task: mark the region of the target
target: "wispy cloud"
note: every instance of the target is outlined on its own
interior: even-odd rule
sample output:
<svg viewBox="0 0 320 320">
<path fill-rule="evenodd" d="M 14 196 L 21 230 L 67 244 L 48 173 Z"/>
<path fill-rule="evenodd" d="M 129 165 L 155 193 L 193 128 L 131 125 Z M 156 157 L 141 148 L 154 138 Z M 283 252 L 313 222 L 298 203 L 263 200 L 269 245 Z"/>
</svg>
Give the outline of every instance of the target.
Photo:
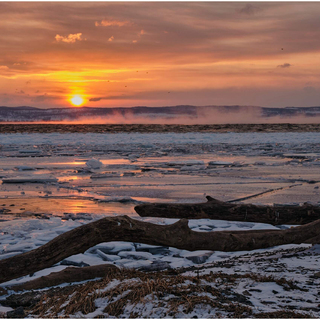
<svg viewBox="0 0 320 320">
<path fill-rule="evenodd" d="M 74 34 L 70 34 L 67 36 L 62 36 L 58 34 L 55 37 L 56 41 L 59 42 L 74 43 L 78 40 L 79 41 L 83 40 L 82 37 L 82 33 L 78 33 Z"/>
<path fill-rule="evenodd" d="M 131 23 L 129 21 L 125 21 L 109 20 L 102 20 L 101 22 L 97 21 L 95 22 L 95 26 L 101 26 L 105 27 L 114 26 L 121 27 L 126 25 L 130 25 Z"/>
<path fill-rule="evenodd" d="M 119 98 L 113 101 L 109 99 L 94 100 L 87 106 L 128 106 L 139 104 L 156 106 L 186 103 L 199 104 L 255 104 L 267 106 L 316 105 L 320 97 L 320 67 L 317 60 L 320 49 L 320 42 L 314 40 L 320 38 L 320 3 L 314 2 L 301 3 L 275 2 L 128 2 L 45 2 L 40 5 L 33 2 L 0 2 L 0 25 L 5 32 L 0 32 L 1 53 L 0 58 L 0 105 L 3 105 L 2 95 L 18 88 L 30 93 L 38 90 L 54 97 L 38 104 L 29 100 L 26 95 L 14 94 L 12 105 L 29 104 L 42 107 L 69 105 L 66 98 L 74 90 L 81 90 L 88 100 L 108 95 Z M 311 80 L 316 92 L 308 94 L 302 89 Z M 131 100 L 127 98 L 140 91 L 144 93 Z M 160 91 L 148 96 L 156 88 Z M 195 89 L 199 90 L 191 94 L 187 93 Z M 239 91 L 229 89 L 235 86 Z M 254 93 L 259 89 L 259 96 Z M 31 83 L 26 85 L 28 79 Z"/>
<path fill-rule="evenodd" d="M 285 63 L 281 65 L 276 66 L 279 68 L 288 68 L 292 66 L 290 63 Z"/>
</svg>

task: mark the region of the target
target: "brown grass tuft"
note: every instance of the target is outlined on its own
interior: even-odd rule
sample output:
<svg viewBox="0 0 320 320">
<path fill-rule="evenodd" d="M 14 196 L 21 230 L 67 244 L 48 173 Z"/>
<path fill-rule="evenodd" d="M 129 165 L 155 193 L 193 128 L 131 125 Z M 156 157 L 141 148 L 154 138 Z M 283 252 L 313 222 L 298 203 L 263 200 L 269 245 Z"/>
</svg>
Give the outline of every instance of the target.
<svg viewBox="0 0 320 320">
<path fill-rule="evenodd" d="M 232 287 L 241 279 L 251 279 L 257 282 L 275 282 L 288 290 L 295 289 L 304 290 L 295 285 L 293 281 L 287 280 L 285 278 L 277 279 L 271 276 L 262 276 L 255 274 L 231 274 L 215 273 L 193 276 L 183 275 L 178 272 L 174 274 L 169 271 L 146 273 L 140 271 L 128 269 L 123 269 L 116 272 L 109 272 L 103 280 L 91 281 L 81 285 L 77 285 L 64 288 L 51 289 L 44 294 L 40 302 L 29 311 L 42 318 L 49 317 L 68 317 L 80 312 L 85 315 L 96 310 L 95 300 L 101 297 L 106 303 L 106 307 L 97 317 L 101 318 L 113 316 L 120 317 L 128 306 L 133 308 L 138 304 L 144 305 L 150 302 L 157 308 L 163 308 L 164 316 L 173 317 L 181 311 L 187 314 L 192 312 L 197 307 L 210 308 L 212 314 L 218 316 L 221 312 L 233 318 L 241 318 L 251 316 L 256 317 L 252 313 L 251 304 L 247 296 L 232 292 Z M 119 285 L 108 290 L 104 290 L 112 280 L 119 280 Z M 142 313 L 133 309 L 130 314 L 131 318 L 143 317 Z M 278 315 L 287 315 L 284 311 Z M 273 313 L 264 314 L 271 317 Z M 296 314 L 290 310 L 292 315 Z"/>
</svg>

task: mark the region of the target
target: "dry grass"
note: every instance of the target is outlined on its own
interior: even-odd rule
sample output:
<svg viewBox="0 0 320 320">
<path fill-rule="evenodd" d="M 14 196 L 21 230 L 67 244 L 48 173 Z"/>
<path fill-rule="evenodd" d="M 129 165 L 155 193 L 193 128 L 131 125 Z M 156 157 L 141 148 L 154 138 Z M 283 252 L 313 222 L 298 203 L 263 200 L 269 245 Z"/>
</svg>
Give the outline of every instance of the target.
<svg viewBox="0 0 320 320">
<path fill-rule="evenodd" d="M 96 309 L 95 300 L 101 298 L 108 303 L 99 317 L 113 316 L 118 317 L 123 314 L 125 308 L 129 305 L 134 306 L 151 302 L 155 305 L 160 306 L 165 306 L 167 315 L 174 315 L 179 312 L 189 313 L 193 311 L 196 306 L 203 305 L 209 306 L 213 309 L 227 312 L 233 317 L 246 317 L 252 313 L 249 303 L 244 304 L 246 297 L 241 296 L 241 303 L 233 303 L 238 295 L 229 290 L 219 290 L 207 284 L 208 281 L 213 281 L 218 278 L 224 282 L 234 282 L 237 277 L 221 274 L 213 274 L 196 277 L 180 275 L 171 276 L 169 272 L 145 273 L 133 270 L 123 270 L 119 272 L 111 272 L 103 279 L 99 281 L 92 281 L 85 284 L 61 289 L 55 289 L 54 291 L 44 295 L 39 303 L 28 311 L 42 318 L 49 317 L 69 316 L 80 312 L 85 315 L 95 311 Z M 116 278 L 121 283 L 117 286 L 105 291 L 102 290 Z M 133 318 L 143 316 L 133 311 L 129 316 Z"/>
<path fill-rule="evenodd" d="M 294 290 L 299 290 L 304 292 L 308 290 L 306 289 L 301 288 L 295 284 L 293 280 L 288 280 L 284 278 L 280 278 L 280 279 L 277 278 L 272 275 L 260 275 L 252 273 L 240 274 L 231 274 L 215 273 L 211 272 L 210 274 L 206 275 L 200 276 L 200 279 L 203 279 L 209 282 L 215 281 L 215 280 L 219 278 L 229 282 L 233 283 L 239 279 L 250 279 L 255 281 L 256 282 L 274 282 L 283 287 L 285 291 Z"/>
<path fill-rule="evenodd" d="M 244 274 L 227 274 L 210 272 L 204 275 L 191 276 L 180 274 L 178 270 L 147 273 L 135 270 L 125 269 L 121 270 L 110 270 L 103 279 L 96 281 L 91 281 L 84 284 L 48 290 L 42 297 L 41 301 L 29 310 L 30 315 L 36 315 L 42 318 L 68 317 L 81 312 L 84 316 L 97 310 L 95 301 L 99 298 L 103 300 L 105 307 L 101 309 L 101 313 L 95 318 L 121 317 L 126 313 L 129 318 L 144 317 L 143 312 L 139 308 L 134 309 L 138 304 L 142 306 L 152 303 L 155 308 L 162 308 L 165 316 L 173 317 L 180 313 L 189 314 L 197 307 L 210 308 L 212 316 L 218 317 L 220 313 L 225 314 L 232 318 L 254 317 L 250 300 L 246 296 L 234 292 L 232 289 L 240 279 L 250 279 L 256 282 L 275 282 L 286 290 L 296 289 L 306 291 L 296 286 L 293 281 L 282 278 L 278 279 L 272 276 L 262 276 L 250 273 Z M 279 317 L 285 317 L 289 314 L 296 315 L 294 311 L 279 311 Z M 104 289 L 114 280 L 119 280 L 119 286 L 110 286 L 109 290 Z M 274 313 L 260 313 L 261 317 L 273 317 Z"/>
</svg>

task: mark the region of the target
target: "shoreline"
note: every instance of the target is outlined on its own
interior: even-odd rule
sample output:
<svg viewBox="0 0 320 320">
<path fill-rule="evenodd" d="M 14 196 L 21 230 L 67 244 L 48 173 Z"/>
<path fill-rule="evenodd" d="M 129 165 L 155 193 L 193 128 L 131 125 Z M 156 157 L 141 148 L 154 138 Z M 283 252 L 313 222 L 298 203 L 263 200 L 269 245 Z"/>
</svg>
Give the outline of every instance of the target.
<svg viewBox="0 0 320 320">
<path fill-rule="evenodd" d="M 222 124 L 200 125 L 181 125 L 142 124 L 59 124 L 39 123 L 35 124 L 29 123 L 0 123 L 0 134 L 9 133 L 51 133 L 55 132 L 64 133 L 133 133 L 166 133 L 170 132 L 179 133 L 188 133 L 192 132 L 207 133 L 224 133 L 233 132 L 237 133 L 244 132 L 320 132 L 320 124 L 315 123 L 311 124 L 274 123 L 274 124 L 267 123 L 255 124 Z"/>
</svg>

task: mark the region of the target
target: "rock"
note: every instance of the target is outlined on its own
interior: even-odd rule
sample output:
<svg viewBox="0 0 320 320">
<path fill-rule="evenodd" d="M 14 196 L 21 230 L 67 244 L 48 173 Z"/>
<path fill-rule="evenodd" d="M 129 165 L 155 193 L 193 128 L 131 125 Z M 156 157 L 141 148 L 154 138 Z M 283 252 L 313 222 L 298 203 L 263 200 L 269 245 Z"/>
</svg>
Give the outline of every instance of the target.
<svg viewBox="0 0 320 320">
<path fill-rule="evenodd" d="M 22 306 L 19 307 L 12 311 L 8 311 L 7 314 L 7 318 L 24 318 L 26 316 L 24 312 L 24 310 Z"/>
<path fill-rule="evenodd" d="M 103 163 L 100 161 L 96 159 L 93 158 L 89 160 L 86 163 L 87 167 L 94 169 L 100 169 L 102 167 Z"/>
</svg>

